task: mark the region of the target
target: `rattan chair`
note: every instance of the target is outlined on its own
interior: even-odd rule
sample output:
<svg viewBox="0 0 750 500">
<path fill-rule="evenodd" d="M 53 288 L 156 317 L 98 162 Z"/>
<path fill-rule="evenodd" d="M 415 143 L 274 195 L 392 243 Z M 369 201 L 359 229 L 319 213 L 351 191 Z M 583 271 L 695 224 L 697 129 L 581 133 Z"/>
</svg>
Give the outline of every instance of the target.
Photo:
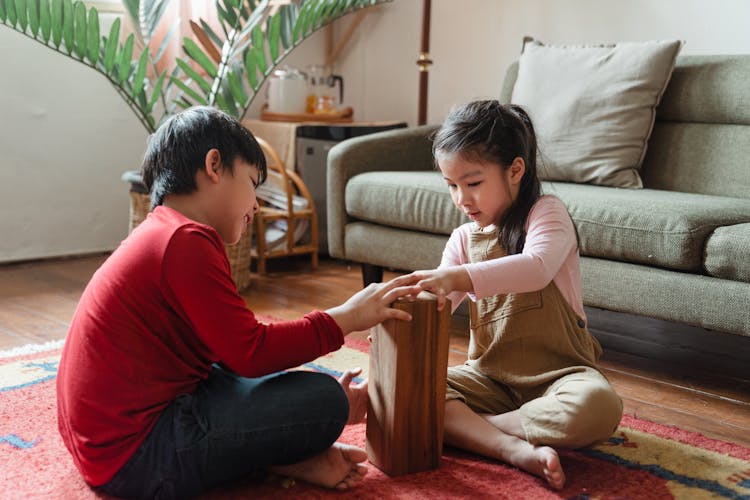
<svg viewBox="0 0 750 500">
<path fill-rule="evenodd" d="M 268 172 L 268 182 L 273 182 L 280 190 L 285 202 L 274 206 L 263 202 L 254 219 L 255 246 L 253 250 L 253 256 L 256 260 L 258 274 L 264 275 L 266 271 L 266 263 L 267 259 L 309 254 L 311 255 L 313 269 L 317 269 L 318 263 L 318 222 L 313 199 L 301 178 L 293 171 L 285 167 L 278 154 L 270 144 L 261 138 L 256 138 L 266 157 Z M 286 232 L 284 242 L 272 248 L 267 247 L 266 232 L 270 224 L 282 220 L 286 226 Z M 309 225 L 309 237 L 298 239 L 297 227 L 306 221 Z M 304 208 L 296 207 L 295 200 L 301 197 L 306 201 Z"/>
</svg>

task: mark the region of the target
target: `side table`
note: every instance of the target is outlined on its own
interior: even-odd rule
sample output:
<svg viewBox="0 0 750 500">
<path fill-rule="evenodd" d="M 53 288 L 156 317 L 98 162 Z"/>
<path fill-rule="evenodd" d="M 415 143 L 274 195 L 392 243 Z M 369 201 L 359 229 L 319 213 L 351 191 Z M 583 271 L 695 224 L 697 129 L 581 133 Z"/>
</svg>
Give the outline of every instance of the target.
<svg viewBox="0 0 750 500">
<path fill-rule="evenodd" d="M 264 139 L 275 149 L 286 166 L 298 173 L 312 196 L 318 217 L 318 241 L 320 254 L 328 255 L 327 234 L 327 206 L 326 202 L 327 178 L 327 161 L 328 151 L 336 144 L 346 139 L 388 130 L 407 127 L 407 123 L 402 121 L 334 123 L 318 122 L 302 122 L 296 121 L 284 122 L 253 119 L 245 119 L 242 123 L 255 135 Z"/>
</svg>

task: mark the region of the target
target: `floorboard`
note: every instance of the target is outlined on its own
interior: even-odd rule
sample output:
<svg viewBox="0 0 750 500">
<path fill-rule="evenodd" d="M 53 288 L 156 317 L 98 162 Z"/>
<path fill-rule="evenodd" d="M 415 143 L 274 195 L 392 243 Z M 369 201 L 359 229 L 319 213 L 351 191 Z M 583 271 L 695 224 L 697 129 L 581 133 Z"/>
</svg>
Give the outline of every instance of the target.
<svg viewBox="0 0 750 500">
<path fill-rule="evenodd" d="M 717 371 L 707 372 L 672 362 L 611 350 L 605 347 L 601 368 L 623 399 L 626 413 L 667 425 L 672 425 L 719 439 L 750 447 L 750 369 L 747 376 L 726 376 Z M 64 338 L 79 297 L 91 276 L 107 256 L 93 255 L 80 257 L 0 265 L 0 350 Z M 254 275 L 250 289 L 242 295 L 248 306 L 257 313 L 280 319 L 294 319 L 314 309 L 325 309 L 340 304 L 361 287 L 360 266 L 330 259 L 321 259 L 319 270 L 312 272 L 309 259 L 301 257 L 269 261 L 267 276 Z M 469 343 L 467 317 L 456 316 L 452 319 L 449 364 L 460 364 L 466 360 Z M 354 332 L 354 336 L 365 340 L 368 332 Z M 397 274 L 386 271 L 383 279 L 390 279 Z"/>
</svg>

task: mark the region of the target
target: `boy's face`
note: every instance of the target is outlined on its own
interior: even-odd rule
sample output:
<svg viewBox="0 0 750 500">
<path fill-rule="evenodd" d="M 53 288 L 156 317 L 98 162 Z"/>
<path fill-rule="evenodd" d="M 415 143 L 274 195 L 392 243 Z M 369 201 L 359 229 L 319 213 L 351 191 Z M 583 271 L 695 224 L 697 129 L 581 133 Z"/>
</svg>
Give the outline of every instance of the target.
<svg viewBox="0 0 750 500">
<path fill-rule="evenodd" d="M 239 241 L 248 224 L 252 222 L 255 213 L 259 208 L 255 191 L 259 181 L 259 169 L 240 158 L 234 160 L 233 169 L 221 168 L 218 173 L 221 178 L 217 199 L 218 205 L 218 212 L 216 220 L 213 225 L 224 242 L 228 244 L 234 244 Z"/>
</svg>

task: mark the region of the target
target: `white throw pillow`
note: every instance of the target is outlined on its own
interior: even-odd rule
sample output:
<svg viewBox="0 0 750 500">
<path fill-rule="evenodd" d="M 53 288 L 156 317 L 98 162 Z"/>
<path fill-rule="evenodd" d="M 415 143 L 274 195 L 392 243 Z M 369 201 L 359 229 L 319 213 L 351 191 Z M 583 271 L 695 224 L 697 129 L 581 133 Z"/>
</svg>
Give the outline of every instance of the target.
<svg viewBox="0 0 750 500">
<path fill-rule="evenodd" d="M 656 108 L 671 76 L 682 41 L 626 42 L 603 46 L 552 46 L 528 39 L 519 60 L 518 76 L 514 86 L 511 102 L 523 106 L 529 114 L 536 129 L 540 153 L 539 175 L 541 179 L 634 188 L 643 187 L 639 172 L 653 126 Z"/>
</svg>

